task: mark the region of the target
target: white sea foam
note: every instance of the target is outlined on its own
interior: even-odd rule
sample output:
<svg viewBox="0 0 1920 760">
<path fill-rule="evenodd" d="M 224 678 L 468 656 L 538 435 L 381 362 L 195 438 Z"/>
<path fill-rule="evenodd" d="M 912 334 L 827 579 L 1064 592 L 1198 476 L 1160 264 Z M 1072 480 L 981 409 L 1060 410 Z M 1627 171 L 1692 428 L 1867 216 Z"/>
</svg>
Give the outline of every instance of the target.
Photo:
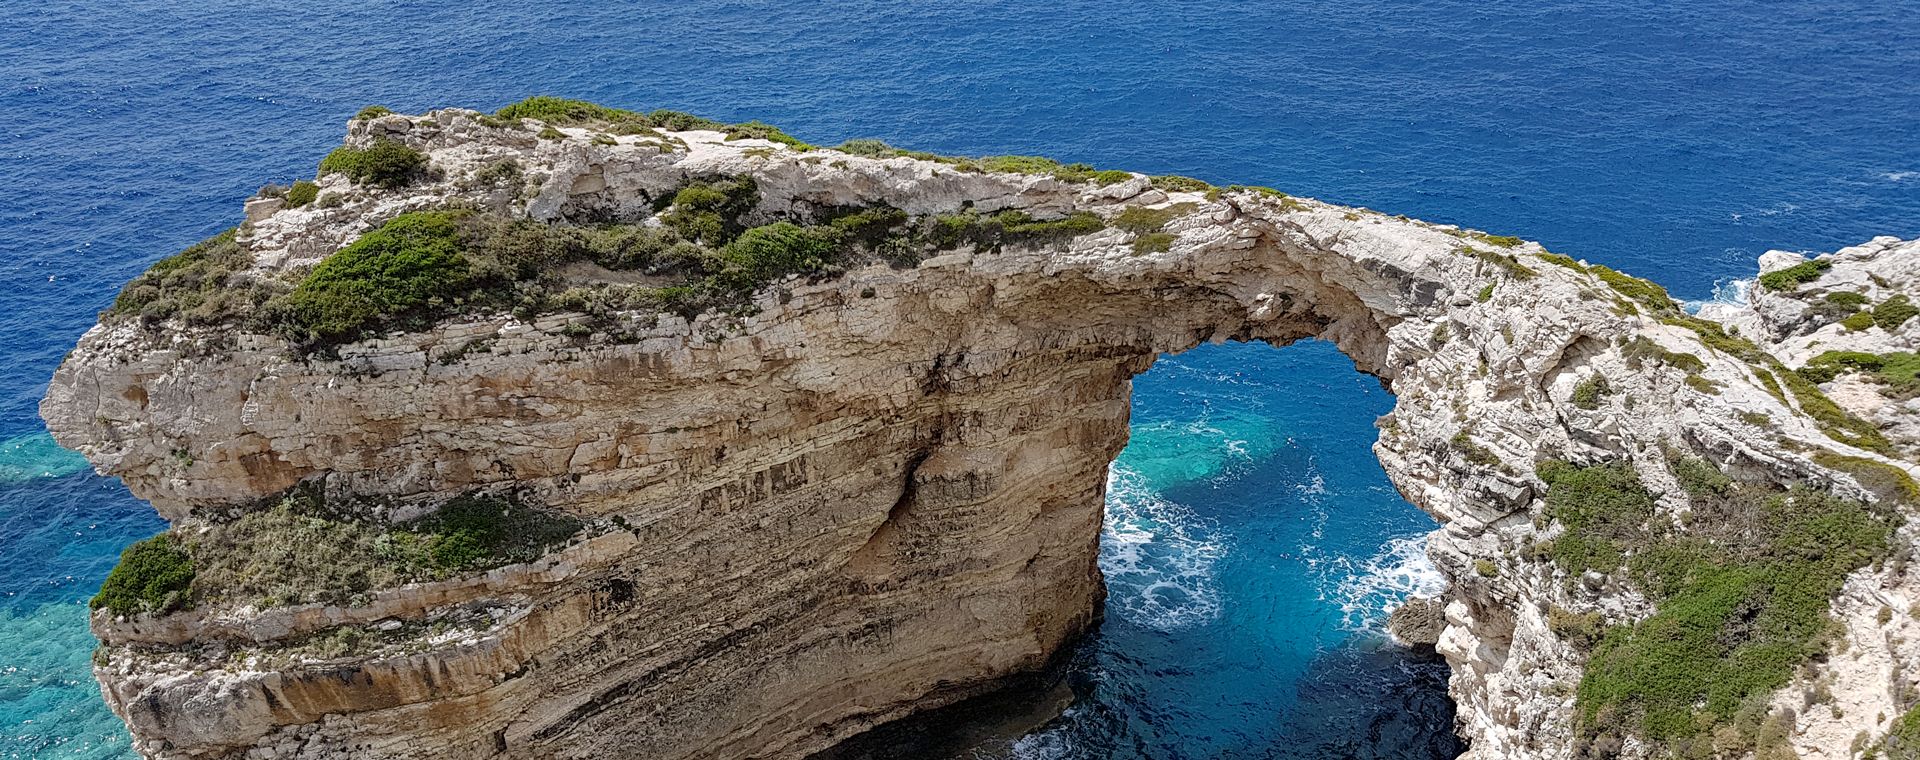
<svg viewBox="0 0 1920 760">
<path fill-rule="evenodd" d="M 1711 299 L 1713 302 L 1737 305 L 1747 305 L 1751 287 L 1756 279 L 1748 276 L 1747 278 L 1724 278 L 1716 281 Z"/>
<path fill-rule="evenodd" d="M 1730 216 L 1733 220 L 1738 221 L 1748 216 L 1768 217 L 1792 213 L 1797 210 L 1797 205 L 1790 203 L 1782 203 L 1773 207 L 1748 213 L 1731 213 Z"/>
<path fill-rule="evenodd" d="M 1321 600 L 1338 604 L 1342 612 L 1343 626 L 1350 630 L 1379 630 L 1393 609 L 1410 597 L 1433 597 L 1445 590 L 1445 580 L 1426 555 L 1426 536 L 1422 534 L 1391 539 L 1374 556 L 1356 565 L 1342 558 L 1348 570 L 1333 587 L 1331 594 L 1322 593 Z"/>
<path fill-rule="evenodd" d="M 1159 495 L 1142 476 L 1117 465 L 1110 469 L 1106 514 L 1100 564 L 1108 585 L 1110 607 L 1134 622 L 1162 629 L 1180 628 L 1216 618 L 1221 610 L 1221 594 L 1215 575 L 1215 566 L 1226 551 L 1225 537 L 1216 524 Z"/>
<path fill-rule="evenodd" d="M 1317 470 L 1313 470 L 1305 481 L 1294 486 L 1303 496 L 1308 498 L 1326 495 L 1328 492 L 1324 478 Z"/>
<path fill-rule="evenodd" d="M 1889 181 L 1896 182 L 1900 182 L 1916 178 L 1920 178 L 1920 171 L 1894 171 L 1881 174 L 1883 178 Z"/>
<path fill-rule="evenodd" d="M 1075 756 L 1077 748 L 1073 740 L 1073 736 L 1067 729 L 1078 709 L 1074 707 L 1068 709 L 1053 726 L 1024 736 L 1014 742 L 1008 755 L 1009 760 L 1061 760 Z"/>
<path fill-rule="evenodd" d="M 1753 276 L 1743 278 L 1724 278 L 1716 280 L 1712 293 L 1708 298 L 1683 301 L 1681 305 L 1684 311 L 1690 314 L 1698 314 L 1705 305 L 1717 304 L 1743 307 L 1747 305 L 1751 288 L 1756 280 Z"/>
</svg>

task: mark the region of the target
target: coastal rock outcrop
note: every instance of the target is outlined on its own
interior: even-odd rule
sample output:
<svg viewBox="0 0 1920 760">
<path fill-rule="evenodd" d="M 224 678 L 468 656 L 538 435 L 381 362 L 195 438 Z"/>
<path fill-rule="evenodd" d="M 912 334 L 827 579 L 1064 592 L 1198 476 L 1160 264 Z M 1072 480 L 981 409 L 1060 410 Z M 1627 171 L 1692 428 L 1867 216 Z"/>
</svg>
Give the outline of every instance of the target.
<svg viewBox="0 0 1920 760">
<path fill-rule="evenodd" d="M 1912 380 L 1915 367 L 1902 367 L 1899 360 L 1912 357 L 1920 343 L 1920 322 L 1911 318 L 1920 312 L 1920 241 L 1881 236 L 1867 243 L 1812 257 L 1785 251 L 1771 251 L 1760 258 L 1760 275 L 1747 289 L 1744 304 L 1711 303 L 1703 307 L 1702 315 L 1717 319 L 1752 338 L 1790 367 L 1809 370 L 1841 407 L 1877 424 L 1910 457 L 1920 450 L 1920 385 Z"/>
<path fill-rule="evenodd" d="M 1542 463 L 1627 467 L 1649 491 L 1636 531 L 1697 530 L 1706 513 L 1678 462 L 1702 462 L 1762 489 L 1807 486 L 1884 509 L 1903 502 L 1912 466 L 1876 432 L 1747 341 L 1682 312 L 1653 284 L 1549 253 L 1534 243 L 1246 188 L 1038 163 L 961 161 L 866 146 L 816 150 L 769 129 L 592 112 L 521 120 L 450 108 L 416 117 L 373 113 L 350 123 L 348 152 L 281 204 L 250 203 L 246 225 L 135 287 L 59 368 L 41 410 L 52 433 L 172 520 L 173 544 L 151 552 L 193 563 L 193 587 L 96 611 L 97 676 L 149 757 L 489 757 L 802 758 L 876 725 L 978 694 L 1045 663 L 1097 620 L 1103 586 L 1095 563 L 1108 465 L 1126 441 L 1130 380 L 1161 356 L 1211 341 L 1331 341 L 1397 396 L 1373 448 L 1399 491 L 1438 521 L 1428 551 L 1449 580 L 1438 644 L 1473 758 L 1570 757 L 1579 751 L 1644 753 L 1652 741 L 1576 711 L 1574 695 L 1601 630 L 1623 642 L 1661 606 L 1626 569 L 1554 553 L 1591 526 L 1548 499 L 1575 481 Z M 1847 561 L 1838 638 L 1875 642 L 1858 678 L 1882 676 L 1887 698 L 1828 712 L 1772 710 L 1787 735 L 1879 742 L 1910 696 L 1914 653 L 1870 605 L 1884 603 L 1906 627 L 1920 581 L 1890 559 L 1913 541 L 1904 528 Z M 499 251 L 563 227 L 593 252 L 531 274 Z M 1847 666 L 1812 663 L 1766 691 L 1784 709 L 1807 677 L 1856 677 Z M 431 292 L 404 306 L 353 281 Z M 353 576 L 313 578 L 311 556 L 331 545 L 326 563 Z M 495 284 L 455 292 L 440 286 L 485 271 Z M 1804 757 L 1841 757 L 1810 739 L 1794 743 Z M 647 266 L 618 263 L 647 240 Z M 514 546 L 490 561 L 466 546 Z"/>
</svg>

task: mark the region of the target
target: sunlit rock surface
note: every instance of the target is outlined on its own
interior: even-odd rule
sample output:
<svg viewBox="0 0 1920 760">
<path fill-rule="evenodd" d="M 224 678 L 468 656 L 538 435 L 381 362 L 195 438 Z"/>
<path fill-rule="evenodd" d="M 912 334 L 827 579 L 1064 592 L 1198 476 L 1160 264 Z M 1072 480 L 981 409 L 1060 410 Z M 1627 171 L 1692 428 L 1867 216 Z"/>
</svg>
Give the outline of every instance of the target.
<svg viewBox="0 0 1920 760">
<path fill-rule="evenodd" d="M 638 220 L 691 176 L 751 175 L 764 222 L 837 206 L 889 205 L 916 214 L 1020 208 L 1041 219 L 1086 210 L 1110 219 L 1131 205 L 1178 209 L 1168 251 L 1136 251 L 1131 233 L 1112 227 L 1055 246 L 941 254 L 904 270 L 873 263 L 820 283 L 792 280 L 761 294 L 753 317 L 631 314 L 629 341 L 568 331 L 571 316 L 478 316 L 346 346 L 337 359 L 295 358 L 278 339 L 226 329 L 171 328 L 160 340 L 124 324 L 91 330 L 52 381 L 42 412 L 55 435 L 188 530 L 308 481 L 406 517 L 473 489 L 506 489 L 589 522 L 580 538 L 536 561 L 436 582 L 373 590 L 349 605 L 203 606 L 167 615 L 93 619 L 104 646 L 96 672 L 143 753 L 157 757 L 487 757 L 800 758 L 883 722 L 953 702 L 1036 668 L 1095 621 L 1103 589 L 1095 562 L 1107 465 L 1126 442 L 1130 379 L 1160 356 L 1209 341 L 1330 339 L 1397 396 L 1374 448 L 1397 488 L 1439 522 L 1429 552 L 1450 580 L 1438 648 L 1449 659 L 1461 730 L 1475 758 L 1568 757 L 1581 656 L 1549 631 L 1546 610 L 1598 611 L 1617 623 L 1648 614 L 1646 600 L 1614 583 L 1581 583 L 1526 550 L 1549 538 L 1536 460 L 1632 461 L 1671 509 L 1685 504 L 1666 469 L 1665 447 L 1694 452 L 1756 479 L 1818 482 L 1865 497 L 1850 477 L 1814 462 L 1816 451 L 1896 462 L 1832 438 L 1762 377 L 1769 367 L 1719 351 L 1573 262 L 1548 260 L 1538 245 L 1260 191 L 1166 192 L 1140 175 L 1104 186 L 1030 175 L 980 173 L 907 157 L 876 159 L 698 131 L 597 141 L 577 127 L 552 140 L 448 110 L 353 122 L 350 142 L 385 135 L 427 152 L 436 179 L 399 190 L 356 189 L 334 174 L 319 183 L 344 202 L 288 208 L 252 203 L 241 236 L 263 278 L 299 271 L 398 213 L 456 203 L 543 220 Z M 1858 591 L 1909 609 L 1914 580 L 1861 572 Z M 507 156 L 525 168 L 526 187 L 504 190 L 471 180 Z M 351 626 L 378 633 L 344 655 L 306 642 Z M 1912 670 L 1912 652 L 1888 644 L 1861 671 Z M 1833 720 L 1847 731 L 1885 732 L 1865 708 Z M 1694 368 L 1645 359 L 1648 345 L 1700 359 Z M 1576 403 L 1576 386 L 1603 375 L 1609 393 Z"/>
</svg>

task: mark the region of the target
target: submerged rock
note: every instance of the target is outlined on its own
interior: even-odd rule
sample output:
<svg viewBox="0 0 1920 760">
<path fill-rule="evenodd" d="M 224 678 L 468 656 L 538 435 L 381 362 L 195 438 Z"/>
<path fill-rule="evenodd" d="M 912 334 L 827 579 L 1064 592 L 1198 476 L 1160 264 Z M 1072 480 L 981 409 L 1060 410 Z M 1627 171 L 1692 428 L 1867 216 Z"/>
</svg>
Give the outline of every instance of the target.
<svg viewBox="0 0 1920 760">
<path fill-rule="evenodd" d="M 1584 740 L 1568 695 L 1586 660 L 1560 620 L 1629 625 L 1654 609 L 1629 583 L 1583 584 L 1543 552 L 1566 528 L 1547 514 L 1540 461 L 1631 463 L 1669 517 L 1689 510 L 1669 458 L 1687 452 L 1749 479 L 1877 498 L 1862 472 L 1905 483 L 1912 466 L 1871 427 L 1838 413 L 1764 351 L 1684 314 L 1653 284 L 1551 254 L 1533 243 L 1250 189 L 1006 161 L 997 166 L 878 150 L 804 150 L 763 125 L 545 123 L 446 110 L 352 122 L 352 157 L 390 155 L 393 168 L 353 166 L 377 184 L 324 173 L 316 203 L 269 211 L 135 287 L 106 322 L 89 331 L 53 378 L 41 411 L 55 437 L 156 505 L 199 570 L 187 609 L 93 615 L 104 694 L 147 756 L 800 758 L 896 718 L 962 701 L 1043 665 L 1096 620 L 1103 591 L 1096 559 L 1107 467 L 1126 441 L 1130 380 L 1158 357 L 1209 341 L 1329 339 L 1397 396 L 1373 449 L 1400 492 L 1439 522 L 1428 551 L 1451 583 L 1439 619 L 1429 606 L 1409 632 L 1447 657 L 1460 728 L 1474 758 L 1569 757 Z M 1920 671 L 1903 623 L 1850 615 L 1841 636 L 1875 640 L 1867 665 L 1810 664 L 1808 672 Z M 1916 582 L 1890 562 L 1858 573 L 1843 598 L 1881 599 L 1906 622 Z M 368 303 L 335 254 L 351 246 L 361 264 L 437 268 Z M 560 266 L 500 264 L 515 243 L 580 226 L 580 255 Z M 441 506 L 479 493 L 508 505 L 509 526 L 446 520 Z M 533 556 L 486 554 L 498 536 L 565 523 Z M 1878 737 L 1892 690 L 1831 722 Z M 393 229 L 405 213 L 453 208 L 452 214 Z M 691 246 L 650 248 L 665 227 Z M 232 529 L 264 513 L 275 530 Z M 620 258 L 641 245 L 645 266 Z"/>
</svg>

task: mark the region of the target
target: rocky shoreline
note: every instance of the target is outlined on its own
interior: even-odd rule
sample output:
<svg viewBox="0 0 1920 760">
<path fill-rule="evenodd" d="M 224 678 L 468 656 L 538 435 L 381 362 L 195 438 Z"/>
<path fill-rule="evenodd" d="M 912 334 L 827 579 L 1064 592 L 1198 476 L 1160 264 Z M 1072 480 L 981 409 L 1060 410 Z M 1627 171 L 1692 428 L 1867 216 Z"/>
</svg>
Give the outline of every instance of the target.
<svg viewBox="0 0 1920 760">
<path fill-rule="evenodd" d="M 1095 621 L 1103 589 L 1095 560 L 1107 466 L 1127 438 L 1129 379 L 1162 355 L 1212 341 L 1329 339 L 1397 396 L 1374 448 L 1399 491 L 1439 522 L 1428 551 L 1450 582 L 1436 639 L 1472 758 L 1646 756 L 1689 742 L 1752 754 L 1787 747 L 1804 757 L 1847 757 L 1895 732 L 1913 698 L 1915 579 L 1908 567 L 1914 438 L 1903 422 L 1856 401 L 1852 364 L 1823 387 L 1803 376 L 1809 331 L 1765 298 L 1721 324 L 1684 314 L 1658 286 L 1518 240 L 1252 189 L 1025 160 L 953 159 L 874 146 L 810 147 L 770 128 L 540 102 L 516 112 L 364 113 L 315 182 L 250 199 L 238 231 L 143 277 L 61 365 L 41 409 L 51 432 L 168 517 L 176 546 L 148 547 L 193 579 L 155 597 L 159 576 L 123 576 L 128 595 L 95 612 L 96 672 L 143 754 L 154 757 L 803 757 L 895 719 L 954 703 L 1042 666 Z M 1844 578 L 1818 658 L 1810 650 L 1694 735 L 1634 722 L 1641 694 L 1608 695 L 1587 668 L 1594 646 L 1619 659 L 1689 593 L 1690 574 L 1656 590 L 1630 563 L 1691 537 L 1742 546 L 1713 509 L 1802 509 L 1816 489 L 1859 528 L 1859 552 L 1817 566 Z M 1603 493 L 1644 507 L 1630 522 L 1594 523 L 1573 489 L 1625 470 Z M 1865 274 L 1870 305 L 1915 289 L 1892 253 Z M 323 562 L 358 574 L 297 578 L 327 544 L 347 548 Z M 550 541 L 507 545 L 528 526 L 562 523 Z M 1615 551 L 1571 554 L 1576 539 Z M 455 502 L 486 519 L 452 520 Z"/>
</svg>

